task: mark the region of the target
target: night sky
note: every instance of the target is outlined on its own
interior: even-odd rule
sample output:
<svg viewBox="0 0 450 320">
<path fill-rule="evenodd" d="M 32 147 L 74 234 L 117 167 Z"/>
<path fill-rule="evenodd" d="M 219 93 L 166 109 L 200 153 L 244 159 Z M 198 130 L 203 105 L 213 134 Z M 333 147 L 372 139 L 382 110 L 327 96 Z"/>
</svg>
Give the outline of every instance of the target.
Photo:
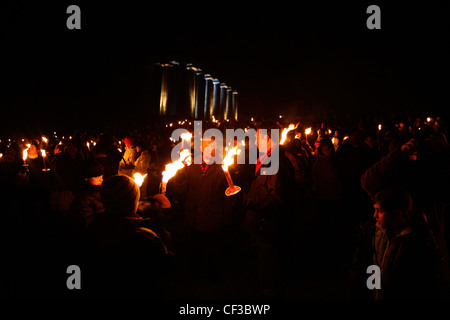
<svg viewBox="0 0 450 320">
<path fill-rule="evenodd" d="M 311 4 L 271 2 L 257 2 L 252 6 L 223 1 L 204 5 L 172 2 L 164 4 L 124 2 L 120 5 L 106 2 L 101 5 L 83 2 L 38 3 L 28 4 L 15 1 L 2 1 L 1 36 L 2 47 L 1 136 L 32 127 L 49 128 L 107 125 L 120 119 L 138 117 L 142 112 L 142 71 L 154 62 L 190 62 L 238 91 L 240 115 L 281 113 L 288 115 L 324 109 L 339 112 L 362 113 L 382 109 L 444 114 L 449 104 L 448 84 L 449 68 L 449 4 L 427 2 L 421 5 L 408 2 L 397 6 L 380 2 L 352 4 Z M 81 7 L 81 30 L 66 29 L 67 8 L 72 3 Z M 366 9 L 372 3 L 381 7 L 381 30 L 368 30 Z"/>
</svg>

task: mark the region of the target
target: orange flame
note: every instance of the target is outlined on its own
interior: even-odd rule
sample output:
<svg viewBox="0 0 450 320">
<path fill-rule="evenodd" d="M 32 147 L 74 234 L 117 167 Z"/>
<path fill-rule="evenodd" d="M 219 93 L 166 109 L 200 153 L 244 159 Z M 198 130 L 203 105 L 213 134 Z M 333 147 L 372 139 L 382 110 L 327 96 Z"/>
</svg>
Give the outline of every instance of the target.
<svg viewBox="0 0 450 320">
<path fill-rule="evenodd" d="M 185 161 L 189 166 L 191 163 L 191 158 L 190 160 L 191 152 L 187 149 L 185 149 L 180 152 L 180 158 L 174 162 L 170 163 L 165 166 L 165 171 L 162 172 L 162 182 L 166 183 L 175 175 L 177 171 L 185 166 L 186 165 L 182 162 Z"/>
<path fill-rule="evenodd" d="M 142 175 L 139 173 L 135 173 L 134 175 L 134 179 L 135 183 L 139 186 L 137 187 L 141 187 L 141 184 L 142 186 L 144 180 L 147 175 L 148 174 Z"/>
<path fill-rule="evenodd" d="M 298 125 L 290 124 L 288 128 L 284 128 L 282 132 L 282 137 L 280 143 L 280 145 L 284 144 L 285 140 L 286 142 L 287 137 L 287 133 L 292 130 L 296 129 Z"/>
<path fill-rule="evenodd" d="M 233 157 L 241 152 L 241 149 L 238 149 L 238 146 L 237 146 L 233 148 L 228 152 L 223 160 L 222 168 L 226 173 L 228 170 L 228 166 L 234 163 L 234 161 Z"/>
<path fill-rule="evenodd" d="M 187 140 L 185 141 L 191 140 L 192 136 L 193 135 L 189 132 L 187 132 L 180 135 L 180 136 L 182 140 Z"/>
</svg>

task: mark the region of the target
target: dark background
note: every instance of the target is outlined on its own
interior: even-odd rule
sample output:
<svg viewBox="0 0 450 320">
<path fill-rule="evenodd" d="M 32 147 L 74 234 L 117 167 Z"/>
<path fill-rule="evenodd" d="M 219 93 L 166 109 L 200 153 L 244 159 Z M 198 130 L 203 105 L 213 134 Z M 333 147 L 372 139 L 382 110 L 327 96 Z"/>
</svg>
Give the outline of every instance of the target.
<svg viewBox="0 0 450 320">
<path fill-rule="evenodd" d="M 272 2 L 236 3 L 223 1 L 200 4 L 169 2 L 163 4 L 155 2 L 89 3 L 84 1 L 49 4 L 33 2 L 2 1 L 0 6 L 1 18 L 1 123 L 0 136 L 5 136 L 32 128 L 80 128 L 87 126 L 113 125 L 145 114 L 146 104 L 142 79 L 146 67 L 156 62 L 178 61 L 191 63 L 231 86 L 239 92 L 239 108 L 241 116 L 281 114 L 290 115 L 328 110 L 332 112 L 364 114 L 386 110 L 401 114 L 405 112 L 445 117 L 448 104 L 449 4 L 436 2 L 391 4 L 382 2 L 362 2 L 354 4 L 326 3 L 309 4 Z M 66 29 L 67 8 L 72 3 L 81 7 L 81 30 Z M 381 30 L 368 30 L 366 9 L 372 3 L 381 7 Z"/>
</svg>

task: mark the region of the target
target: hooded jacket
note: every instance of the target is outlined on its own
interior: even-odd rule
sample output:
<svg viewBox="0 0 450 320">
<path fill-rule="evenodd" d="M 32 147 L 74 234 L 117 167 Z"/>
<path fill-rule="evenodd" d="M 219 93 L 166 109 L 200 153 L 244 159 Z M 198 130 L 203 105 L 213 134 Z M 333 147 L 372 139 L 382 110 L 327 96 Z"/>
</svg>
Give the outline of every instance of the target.
<svg viewBox="0 0 450 320">
<path fill-rule="evenodd" d="M 365 230 L 355 254 L 350 274 L 350 298 L 361 299 L 389 300 L 408 299 L 431 299 L 436 298 L 438 292 L 437 275 L 437 257 L 435 248 L 431 245 L 429 235 L 425 232 L 416 227 L 406 227 L 397 235 L 390 234 L 386 229 L 373 226 Z M 366 271 L 371 264 L 379 267 L 381 272 L 381 288 L 370 290 L 367 286 L 366 281 L 370 275 Z"/>
</svg>

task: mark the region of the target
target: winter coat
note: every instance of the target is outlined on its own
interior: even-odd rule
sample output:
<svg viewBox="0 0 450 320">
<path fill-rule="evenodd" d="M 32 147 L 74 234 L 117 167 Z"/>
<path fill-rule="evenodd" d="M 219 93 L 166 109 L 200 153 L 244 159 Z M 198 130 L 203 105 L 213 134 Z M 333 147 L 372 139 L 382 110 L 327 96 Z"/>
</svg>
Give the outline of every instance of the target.
<svg viewBox="0 0 450 320">
<path fill-rule="evenodd" d="M 143 150 L 137 159 L 134 164 L 135 165 L 134 172 L 138 172 L 144 175 L 145 174 L 147 174 L 150 168 L 151 157 L 148 151 L 147 150 Z"/>
<path fill-rule="evenodd" d="M 136 149 L 134 146 L 126 146 L 125 148 L 125 152 L 123 156 L 123 157 L 119 163 L 118 173 L 132 177 L 132 173 L 134 168 L 134 164 L 138 156 Z"/>
<path fill-rule="evenodd" d="M 135 214 L 125 216 L 104 211 L 96 216 L 87 229 L 87 248 L 88 256 L 86 270 L 87 277 L 85 289 L 95 298 L 116 298 L 125 299 L 156 298 L 160 297 L 161 282 L 174 265 L 172 255 L 168 250 L 159 236 L 145 225 L 146 220 Z"/>
<path fill-rule="evenodd" d="M 247 210 L 245 216 L 242 227 L 247 233 L 255 235 L 262 235 L 270 237 L 277 237 L 282 233 L 283 226 L 289 225 L 288 221 L 290 221 L 293 210 L 293 193 L 295 189 L 294 169 L 291 163 L 285 155 L 279 152 L 279 169 L 277 173 L 273 175 L 260 175 L 261 170 L 257 171 L 251 183 L 249 191 L 244 203 Z M 265 167 L 264 163 L 261 168 Z"/>
<path fill-rule="evenodd" d="M 315 198 L 319 200 L 339 200 L 342 196 L 342 184 L 339 177 L 335 166 L 332 161 L 328 158 L 322 155 L 318 155 L 313 165 L 312 170 L 312 175 L 315 185 Z"/>
<path fill-rule="evenodd" d="M 193 227 L 195 230 L 205 232 L 221 232 L 222 226 L 227 219 L 225 215 L 225 204 L 226 198 L 225 191 L 228 186 L 223 170 L 219 164 L 213 164 L 209 166 L 204 176 L 202 176 L 200 164 L 193 164 L 182 169 L 177 180 L 177 188 L 178 193 L 185 193 L 186 197 L 185 204 L 185 222 L 188 227 Z"/>
<path fill-rule="evenodd" d="M 437 172 L 440 168 L 431 162 L 422 162 L 421 160 L 413 161 L 408 161 L 408 155 L 403 152 L 394 149 L 393 151 L 368 168 L 361 177 L 361 186 L 367 193 L 371 197 L 381 190 L 387 187 L 401 184 L 411 195 L 416 204 L 427 214 L 429 213 L 429 208 L 433 206 L 431 202 L 437 199 L 440 194 L 439 189 L 443 189 L 448 190 L 445 183 L 443 184 L 438 181 L 447 177 L 441 173 Z"/>
<path fill-rule="evenodd" d="M 74 194 L 77 194 L 82 184 L 82 169 L 84 164 L 84 160 L 81 154 L 79 153 L 73 158 L 66 153 L 62 153 L 56 155 L 53 159 L 53 165 L 56 181 L 56 191 L 62 191 L 66 190 L 70 191 Z"/>
<path fill-rule="evenodd" d="M 350 273 L 349 297 L 355 299 L 391 300 L 396 299 L 432 299 L 437 297 L 438 287 L 437 251 L 430 240 L 429 234 L 420 228 L 406 227 L 397 235 L 391 235 L 384 229 L 373 226 L 364 230 L 354 258 Z M 381 273 L 381 289 L 368 289 L 366 282 L 370 275 L 366 270 L 371 265 L 379 266 Z"/>
</svg>

